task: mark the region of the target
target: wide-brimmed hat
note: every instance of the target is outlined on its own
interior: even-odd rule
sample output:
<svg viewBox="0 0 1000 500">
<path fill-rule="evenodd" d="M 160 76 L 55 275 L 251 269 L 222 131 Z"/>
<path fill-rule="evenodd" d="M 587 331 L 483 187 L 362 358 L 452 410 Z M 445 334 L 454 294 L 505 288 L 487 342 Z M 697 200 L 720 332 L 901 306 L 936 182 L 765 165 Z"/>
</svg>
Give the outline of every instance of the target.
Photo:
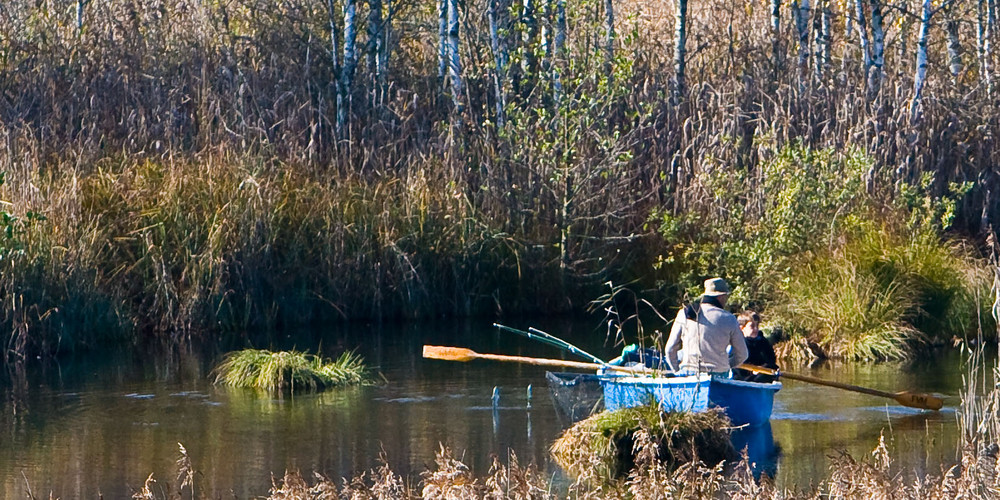
<svg viewBox="0 0 1000 500">
<path fill-rule="evenodd" d="M 716 277 L 718 278 L 712 278 L 705 280 L 704 285 L 705 290 L 703 295 L 708 296 L 716 296 L 727 295 L 730 293 L 730 289 L 726 281 L 722 278 Z"/>
</svg>

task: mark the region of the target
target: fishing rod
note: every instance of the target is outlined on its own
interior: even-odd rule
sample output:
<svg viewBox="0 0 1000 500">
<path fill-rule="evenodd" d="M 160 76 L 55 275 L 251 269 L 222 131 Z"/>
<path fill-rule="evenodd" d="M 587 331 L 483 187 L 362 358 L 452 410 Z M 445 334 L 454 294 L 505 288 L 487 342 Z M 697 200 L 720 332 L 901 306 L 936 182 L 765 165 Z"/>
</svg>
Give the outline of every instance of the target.
<svg viewBox="0 0 1000 500">
<path fill-rule="evenodd" d="M 605 366 L 609 366 L 607 362 L 559 338 L 530 326 L 529 331 L 525 331 L 509 327 L 495 322 L 493 326 L 507 331 L 521 335 L 527 338 L 541 342 L 558 348 L 588 359 L 593 362 Z"/>
</svg>

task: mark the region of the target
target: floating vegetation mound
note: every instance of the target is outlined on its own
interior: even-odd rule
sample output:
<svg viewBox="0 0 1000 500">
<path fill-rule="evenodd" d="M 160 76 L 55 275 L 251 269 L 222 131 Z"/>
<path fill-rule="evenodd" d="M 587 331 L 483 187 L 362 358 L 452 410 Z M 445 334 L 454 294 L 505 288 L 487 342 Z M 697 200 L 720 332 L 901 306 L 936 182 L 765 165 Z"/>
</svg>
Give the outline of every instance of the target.
<svg viewBox="0 0 1000 500">
<path fill-rule="evenodd" d="M 236 387 L 254 388 L 270 391 L 284 391 L 317 390 L 337 386 L 366 383 L 369 379 L 363 358 L 352 352 L 346 352 L 332 362 L 316 355 L 294 351 L 275 351 L 247 349 L 229 353 L 213 371 L 215 383 Z"/>
<path fill-rule="evenodd" d="M 721 411 L 713 410 L 705 412 L 661 412 L 657 405 L 649 405 L 596 414 L 575 424 L 564 432 L 551 447 L 551 453 L 558 464 L 569 474 L 579 480 L 592 484 L 602 484 L 626 477 L 635 465 L 635 445 L 637 433 L 642 432 L 651 437 L 658 450 L 658 460 L 670 470 L 695 460 L 714 465 L 724 460 L 736 460 L 740 457 L 732 444 L 727 429 L 730 423 Z"/>
</svg>

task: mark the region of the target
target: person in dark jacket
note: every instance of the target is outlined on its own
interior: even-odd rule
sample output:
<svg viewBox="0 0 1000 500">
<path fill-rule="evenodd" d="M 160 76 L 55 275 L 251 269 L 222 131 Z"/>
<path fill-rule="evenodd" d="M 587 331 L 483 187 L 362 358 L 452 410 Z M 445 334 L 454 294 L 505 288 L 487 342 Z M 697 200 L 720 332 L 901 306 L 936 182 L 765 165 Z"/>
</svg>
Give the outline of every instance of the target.
<svg viewBox="0 0 1000 500">
<path fill-rule="evenodd" d="M 747 346 L 748 356 L 745 363 L 778 370 L 775 353 L 770 343 L 759 331 L 760 315 L 754 311 L 744 311 L 737 318 Z M 734 372 L 734 378 L 747 381 L 768 383 L 775 380 L 774 376 L 756 373 L 741 369 Z"/>
</svg>

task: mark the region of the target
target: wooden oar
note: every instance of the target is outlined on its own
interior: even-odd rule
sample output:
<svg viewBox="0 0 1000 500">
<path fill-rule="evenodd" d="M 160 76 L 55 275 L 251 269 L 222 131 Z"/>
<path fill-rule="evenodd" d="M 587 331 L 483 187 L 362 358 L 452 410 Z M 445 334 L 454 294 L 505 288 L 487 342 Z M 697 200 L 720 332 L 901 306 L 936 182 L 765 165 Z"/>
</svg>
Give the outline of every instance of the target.
<svg viewBox="0 0 1000 500">
<path fill-rule="evenodd" d="M 423 358 L 465 362 L 480 359 L 545 366 L 576 368 L 590 370 L 596 370 L 600 368 L 610 369 L 616 371 L 637 374 L 651 374 L 655 372 L 644 367 L 624 367 L 583 362 L 553 359 L 479 353 L 467 348 L 439 346 L 423 345 Z"/>
<path fill-rule="evenodd" d="M 915 393 L 906 391 L 893 393 L 870 388 L 841 383 L 798 374 L 786 372 L 748 364 L 741 364 L 739 368 L 755 372 L 821 385 L 833 387 L 855 392 L 892 399 L 904 406 L 923 409 L 938 410 L 943 407 L 943 399 L 929 394 Z"/>
</svg>

